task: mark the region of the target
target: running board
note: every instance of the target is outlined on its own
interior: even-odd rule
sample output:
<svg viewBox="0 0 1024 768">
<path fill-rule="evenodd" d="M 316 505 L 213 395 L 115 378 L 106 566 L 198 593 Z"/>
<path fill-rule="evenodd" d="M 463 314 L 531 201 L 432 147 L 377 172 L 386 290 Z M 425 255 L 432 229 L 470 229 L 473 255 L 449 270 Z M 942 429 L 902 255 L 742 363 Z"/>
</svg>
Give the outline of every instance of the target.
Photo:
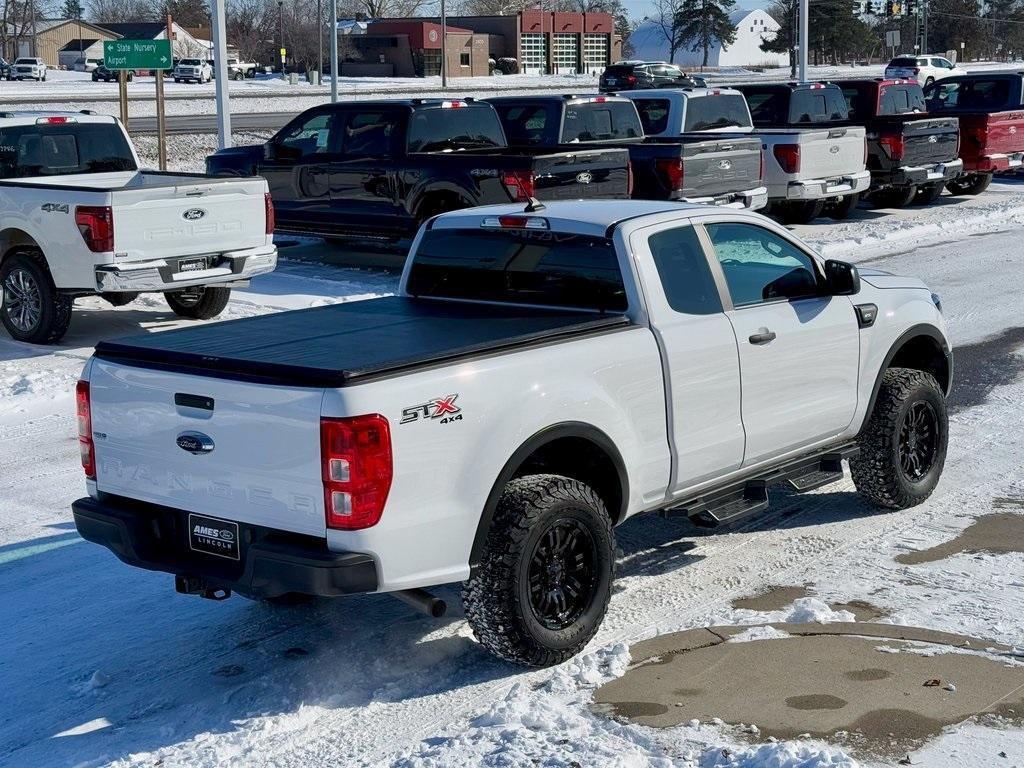
<svg viewBox="0 0 1024 768">
<path fill-rule="evenodd" d="M 769 506 L 768 485 L 784 482 L 798 492 L 806 492 L 842 479 L 842 461 L 856 456 L 860 452 L 856 443 L 849 443 L 824 453 L 810 454 L 786 462 L 774 468 L 764 470 L 746 479 L 737 481 L 717 489 L 711 489 L 698 496 L 688 498 L 660 511 L 663 517 L 687 516 L 696 526 L 713 527 L 732 523 L 762 511 Z"/>
</svg>

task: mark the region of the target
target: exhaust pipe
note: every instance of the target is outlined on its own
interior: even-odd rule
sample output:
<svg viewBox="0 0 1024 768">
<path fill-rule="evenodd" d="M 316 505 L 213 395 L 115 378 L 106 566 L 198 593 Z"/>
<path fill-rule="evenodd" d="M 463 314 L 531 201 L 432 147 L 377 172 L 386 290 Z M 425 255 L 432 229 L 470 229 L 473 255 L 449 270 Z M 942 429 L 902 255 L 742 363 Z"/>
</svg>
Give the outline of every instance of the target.
<svg viewBox="0 0 1024 768">
<path fill-rule="evenodd" d="M 395 597 L 418 611 L 434 618 L 441 618 L 447 613 L 447 605 L 445 601 L 421 589 L 410 589 L 390 593 Z"/>
<path fill-rule="evenodd" d="M 218 601 L 222 601 L 228 599 L 232 594 L 231 590 L 223 587 L 210 587 L 205 580 L 199 577 L 175 575 L 175 584 L 176 592 L 183 594 L 191 594 L 198 595 L 203 598 Z"/>
</svg>

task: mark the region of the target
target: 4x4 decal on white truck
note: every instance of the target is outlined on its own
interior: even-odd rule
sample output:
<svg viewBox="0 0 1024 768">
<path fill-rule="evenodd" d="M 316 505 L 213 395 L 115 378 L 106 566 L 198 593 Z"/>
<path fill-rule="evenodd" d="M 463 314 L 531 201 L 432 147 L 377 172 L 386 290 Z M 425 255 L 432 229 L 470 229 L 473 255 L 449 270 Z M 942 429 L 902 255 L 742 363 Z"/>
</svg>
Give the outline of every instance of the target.
<svg viewBox="0 0 1024 768">
<path fill-rule="evenodd" d="M 459 394 L 451 394 L 441 398 L 436 398 L 425 403 L 402 409 L 401 425 L 422 419 L 441 420 L 441 424 L 462 419 L 461 408 L 454 404 Z"/>
</svg>

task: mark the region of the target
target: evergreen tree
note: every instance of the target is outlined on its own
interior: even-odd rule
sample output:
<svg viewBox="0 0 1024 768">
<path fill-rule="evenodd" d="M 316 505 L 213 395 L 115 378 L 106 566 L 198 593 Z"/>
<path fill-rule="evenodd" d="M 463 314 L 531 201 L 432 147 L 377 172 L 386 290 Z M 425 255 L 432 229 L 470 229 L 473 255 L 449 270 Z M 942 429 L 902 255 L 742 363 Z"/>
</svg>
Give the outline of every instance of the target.
<svg viewBox="0 0 1024 768">
<path fill-rule="evenodd" d="M 78 0 L 64 0 L 61 6 L 60 13 L 60 17 L 66 19 L 81 19 L 85 13 L 83 4 Z"/>
<path fill-rule="evenodd" d="M 676 25 L 678 39 L 682 45 L 691 44 L 690 51 L 703 51 L 702 66 L 707 66 L 710 48 L 717 43 L 724 47 L 734 42 L 736 35 L 736 28 L 728 16 L 735 6 L 735 0 L 684 0 L 676 15 Z"/>
</svg>

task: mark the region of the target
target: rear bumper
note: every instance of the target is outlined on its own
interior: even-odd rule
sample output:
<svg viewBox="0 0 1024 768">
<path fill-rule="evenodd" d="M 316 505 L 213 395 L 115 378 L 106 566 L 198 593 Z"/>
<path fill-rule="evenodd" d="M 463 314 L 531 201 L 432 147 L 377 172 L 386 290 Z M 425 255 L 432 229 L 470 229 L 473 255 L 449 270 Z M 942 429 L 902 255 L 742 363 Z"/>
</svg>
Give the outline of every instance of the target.
<svg viewBox="0 0 1024 768">
<path fill-rule="evenodd" d="M 210 586 L 224 588 L 255 598 L 274 597 L 290 593 L 324 596 L 336 596 L 377 591 L 378 582 L 375 560 L 367 554 L 330 552 L 324 540 L 240 524 L 240 539 L 243 544 L 242 560 L 236 561 L 195 552 L 188 548 L 187 512 L 117 497 L 107 497 L 101 501 L 87 496 L 71 504 L 78 533 L 85 539 L 108 548 L 124 563 L 140 568 L 200 579 Z"/>
<path fill-rule="evenodd" d="M 125 292 L 170 291 L 188 287 L 214 285 L 243 281 L 275 270 L 277 262 L 277 248 L 273 244 L 255 248 L 218 254 L 208 257 L 213 266 L 192 272 L 176 272 L 178 259 L 159 259 L 143 262 L 133 262 L 98 266 L 96 270 L 96 285 L 99 292 Z"/>
<path fill-rule="evenodd" d="M 765 207 L 768 202 L 768 189 L 764 186 L 749 190 L 717 196 L 693 197 L 681 197 L 682 202 L 701 204 L 707 204 L 725 208 L 729 208 L 753 210 L 758 210 Z"/>
<path fill-rule="evenodd" d="M 1024 164 L 1024 152 L 1017 152 L 1008 154 L 995 154 L 974 158 L 969 158 L 964 161 L 963 172 L 968 173 L 989 173 L 1020 169 Z"/>
<path fill-rule="evenodd" d="M 804 200 L 815 200 L 864 192 L 871 186 L 871 173 L 867 170 L 832 178 L 801 180 L 789 182 L 785 189 L 784 199 L 797 201 Z"/>
<path fill-rule="evenodd" d="M 905 166 L 888 171 L 872 172 L 872 186 L 877 188 L 888 186 L 902 186 L 917 185 L 948 181 L 960 175 L 963 171 L 964 163 L 960 158 L 948 162 L 925 166 Z"/>
</svg>

